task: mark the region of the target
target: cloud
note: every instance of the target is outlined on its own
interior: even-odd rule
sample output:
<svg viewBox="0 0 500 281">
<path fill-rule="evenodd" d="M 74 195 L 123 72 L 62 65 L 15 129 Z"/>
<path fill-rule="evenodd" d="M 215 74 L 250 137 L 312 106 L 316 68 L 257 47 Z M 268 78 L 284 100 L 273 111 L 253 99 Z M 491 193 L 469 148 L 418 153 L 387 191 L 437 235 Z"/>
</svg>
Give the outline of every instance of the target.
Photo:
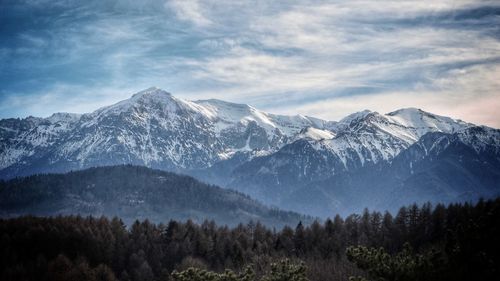
<svg viewBox="0 0 500 281">
<path fill-rule="evenodd" d="M 455 114 L 466 120 L 496 124 L 492 119 L 500 117 L 486 107 L 495 103 L 500 87 L 493 77 L 497 75 L 500 62 L 500 6 L 493 1 L 452 0 L 430 1 L 391 0 L 375 1 L 362 0 L 340 1 L 300 0 L 284 2 L 278 1 L 239 1 L 149 0 L 145 1 L 55 1 L 22 1 L 0 8 L 6 12 L 0 23 L 3 28 L 0 37 L 0 106 L 3 116 L 49 115 L 53 111 L 88 111 L 126 97 L 136 90 L 155 85 L 182 97 L 194 99 L 217 98 L 243 103 L 249 103 L 269 111 L 295 113 L 295 108 L 303 113 L 337 119 L 353 110 L 368 108 L 387 111 L 399 106 L 420 106 L 440 114 Z M 495 117 L 488 119 L 483 112 L 491 112 Z M 455 112 L 458 107 L 465 113 Z"/>
<path fill-rule="evenodd" d="M 198 26 L 203 27 L 212 24 L 212 21 L 205 16 L 203 11 L 200 6 L 200 2 L 197 0 L 174 0 L 168 1 L 164 4 L 168 8 L 172 8 L 179 19 L 190 22 Z"/>
<path fill-rule="evenodd" d="M 290 108 L 285 106 L 276 111 L 280 113 L 289 113 L 293 111 L 306 115 L 321 117 L 328 120 L 339 120 L 351 113 L 368 109 L 384 113 L 407 107 L 416 107 L 428 111 L 474 123 L 500 128 L 500 114 L 498 110 L 500 106 L 500 80 L 500 66 L 496 64 L 488 66 L 475 66 L 458 70 L 448 71 L 444 76 L 434 79 L 431 86 L 419 87 L 411 91 L 382 92 L 375 94 L 345 96 L 313 102 Z"/>
<path fill-rule="evenodd" d="M 2 98 L 0 105 L 0 118 L 7 118 L 15 116 L 27 116 L 26 114 L 39 117 L 47 117 L 56 112 L 86 113 L 106 105 L 112 104 L 117 100 L 126 99 L 141 88 L 132 89 L 115 87 L 111 86 L 107 87 L 98 87 L 92 88 L 66 84 L 57 84 L 49 88 L 29 94 L 21 95 L 8 95 Z M 4 113 L 11 112 L 10 116 Z"/>
</svg>

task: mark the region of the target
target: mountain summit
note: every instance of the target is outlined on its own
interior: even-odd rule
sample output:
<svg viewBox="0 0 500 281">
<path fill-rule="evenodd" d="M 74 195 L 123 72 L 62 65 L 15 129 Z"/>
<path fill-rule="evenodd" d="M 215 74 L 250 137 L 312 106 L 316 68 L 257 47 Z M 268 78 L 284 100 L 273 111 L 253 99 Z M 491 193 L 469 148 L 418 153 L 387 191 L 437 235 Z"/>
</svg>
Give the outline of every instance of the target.
<svg viewBox="0 0 500 281">
<path fill-rule="evenodd" d="M 58 172 L 95 166 L 119 164 L 135 164 L 170 170 L 178 170 L 206 168 L 221 160 L 226 159 L 239 152 L 269 153 L 275 151 L 287 143 L 301 130 L 307 127 L 323 127 L 326 121 L 300 116 L 285 116 L 266 113 L 247 105 L 237 104 L 216 100 L 189 101 L 177 98 L 167 92 L 157 88 L 150 88 L 133 95 L 128 99 L 83 115 L 56 114 L 48 118 L 4 119 L 0 121 L 0 178 L 6 178 L 43 172 Z"/>
<path fill-rule="evenodd" d="M 403 204 L 422 201 L 449 202 L 456 200 L 469 200 L 498 193 L 500 189 L 500 160 L 499 130 L 472 124 L 412 108 L 407 108 L 384 114 L 367 110 L 352 114 L 337 122 L 299 115 L 287 116 L 267 113 L 248 105 L 232 103 L 214 99 L 191 101 L 178 98 L 159 88 L 150 88 L 134 95 L 128 99 L 86 114 L 57 113 L 48 118 L 0 119 L 0 178 L 5 179 L 38 173 L 61 172 L 99 166 L 131 164 L 190 174 L 202 180 L 242 191 L 270 204 L 315 215 L 324 215 L 336 211 L 355 211 L 354 206 L 389 208 L 396 203 Z M 461 181 L 455 181 L 462 175 L 468 175 Z M 394 199 L 390 194 L 399 194 Z"/>
</svg>

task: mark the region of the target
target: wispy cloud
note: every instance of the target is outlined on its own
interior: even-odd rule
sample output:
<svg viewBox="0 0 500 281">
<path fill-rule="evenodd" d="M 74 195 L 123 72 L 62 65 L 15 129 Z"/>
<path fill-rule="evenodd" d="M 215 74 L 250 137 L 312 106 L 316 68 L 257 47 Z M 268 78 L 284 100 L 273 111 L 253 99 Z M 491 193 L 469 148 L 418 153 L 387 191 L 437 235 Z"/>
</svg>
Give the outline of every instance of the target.
<svg viewBox="0 0 500 281">
<path fill-rule="evenodd" d="M 212 21 L 205 16 L 203 11 L 200 6 L 200 1 L 196 0 L 172 0 L 165 3 L 166 7 L 174 10 L 177 17 L 181 20 L 191 22 L 196 25 L 202 27 L 212 24 Z"/>
<path fill-rule="evenodd" d="M 270 111 L 314 115 L 335 120 L 354 110 L 368 108 L 384 112 L 403 106 L 417 106 L 441 114 L 448 114 L 467 120 L 499 127 L 500 114 L 490 106 L 498 104 L 500 89 L 498 82 L 500 59 L 500 6 L 494 1 L 453 0 L 431 1 L 357 1 L 240 1 L 150 0 L 146 1 L 90 1 L 83 4 L 78 1 L 30 1 L 0 4 L 5 17 L 0 17 L 2 32 L 0 43 L 0 102 L 1 116 L 47 115 L 54 111 L 66 110 L 84 112 L 126 97 L 138 89 L 156 85 L 183 97 L 195 99 L 212 97 L 239 102 L 246 102 Z M 47 100 L 51 106 L 37 106 Z"/>
<path fill-rule="evenodd" d="M 350 113 L 368 109 L 384 113 L 407 107 L 416 107 L 429 111 L 479 124 L 485 124 L 495 127 L 500 127 L 500 120 L 497 112 L 500 107 L 500 94 L 498 90 L 500 86 L 500 67 L 497 63 L 489 66 L 478 66 L 451 70 L 433 80 L 428 84 L 417 87 L 413 90 L 395 91 L 384 91 L 372 94 L 365 94 L 341 96 L 291 107 L 284 106 L 277 111 L 281 113 L 287 113 L 294 111 L 307 115 L 317 116 L 331 120 L 338 120 Z"/>
</svg>

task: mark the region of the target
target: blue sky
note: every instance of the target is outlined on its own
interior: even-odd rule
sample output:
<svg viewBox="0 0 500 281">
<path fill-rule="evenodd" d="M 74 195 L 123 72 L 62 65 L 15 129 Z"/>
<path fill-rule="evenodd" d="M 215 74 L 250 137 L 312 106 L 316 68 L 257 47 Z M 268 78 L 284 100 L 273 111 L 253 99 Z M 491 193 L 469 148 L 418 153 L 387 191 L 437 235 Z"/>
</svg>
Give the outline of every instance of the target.
<svg viewBox="0 0 500 281">
<path fill-rule="evenodd" d="M 498 1 L 425 1 L 388 0 L 370 1 L 265 1 L 199 0 L 87 1 L 1 0 L 0 5 L 0 117 L 47 116 L 54 112 L 88 112 L 129 97 L 136 92 L 155 85 L 181 98 L 192 99 L 216 98 L 253 105 L 269 112 L 288 114 L 303 114 L 335 120 L 355 111 L 370 109 L 384 113 L 403 107 L 418 107 L 428 111 L 500 128 L 500 5 Z"/>
</svg>

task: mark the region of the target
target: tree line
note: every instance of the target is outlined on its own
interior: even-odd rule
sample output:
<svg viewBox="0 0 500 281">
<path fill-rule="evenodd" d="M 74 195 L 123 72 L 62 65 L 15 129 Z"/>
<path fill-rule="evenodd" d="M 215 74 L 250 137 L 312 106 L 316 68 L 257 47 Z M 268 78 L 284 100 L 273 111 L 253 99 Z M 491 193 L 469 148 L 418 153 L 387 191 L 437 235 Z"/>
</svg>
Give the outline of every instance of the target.
<svg viewBox="0 0 500 281">
<path fill-rule="evenodd" d="M 293 227 L 287 226 L 278 230 L 256 222 L 229 227 L 216 225 L 212 220 L 201 223 L 170 221 L 165 224 L 153 224 L 147 220 L 137 221 L 128 227 L 119 218 L 66 216 L 48 218 L 38 217 L 24 217 L 0 220 L 0 280 L 114 280 L 129 281 L 164 280 L 196 280 L 201 276 L 207 280 L 350 280 L 414 280 L 488 280 L 498 278 L 500 266 L 500 199 L 470 203 L 432 206 L 428 204 L 402 207 L 396 215 L 366 210 L 361 214 L 354 214 L 344 218 L 336 216 L 323 222 L 316 221 L 307 225 L 300 223 Z"/>
</svg>

